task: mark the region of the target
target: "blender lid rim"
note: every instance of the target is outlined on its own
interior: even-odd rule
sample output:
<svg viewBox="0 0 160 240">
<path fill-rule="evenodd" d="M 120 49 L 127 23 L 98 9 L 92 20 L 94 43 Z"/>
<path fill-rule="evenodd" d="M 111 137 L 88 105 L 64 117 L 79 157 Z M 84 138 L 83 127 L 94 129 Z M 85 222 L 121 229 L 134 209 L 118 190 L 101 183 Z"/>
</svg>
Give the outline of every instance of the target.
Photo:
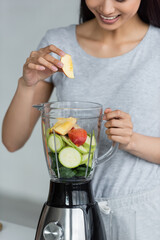
<svg viewBox="0 0 160 240">
<path fill-rule="evenodd" d="M 39 105 L 43 106 L 43 107 L 52 109 L 56 110 L 57 108 L 57 110 L 62 109 L 74 109 L 81 110 L 96 109 L 103 108 L 102 104 L 96 102 L 88 101 L 50 101 L 52 102 L 40 103 Z M 85 103 L 88 104 L 92 104 L 92 106 L 82 107 L 62 107 L 64 106 L 60 107 L 51 107 L 52 104 L 56 104 L 57 103 L 63 103 L 61 104 L 66 103 L 66 104 L 69 103 L 73 103 L 78 104 L 78 103 L 82 104 L 80 103 L 85 104 Z"/>
</svg>

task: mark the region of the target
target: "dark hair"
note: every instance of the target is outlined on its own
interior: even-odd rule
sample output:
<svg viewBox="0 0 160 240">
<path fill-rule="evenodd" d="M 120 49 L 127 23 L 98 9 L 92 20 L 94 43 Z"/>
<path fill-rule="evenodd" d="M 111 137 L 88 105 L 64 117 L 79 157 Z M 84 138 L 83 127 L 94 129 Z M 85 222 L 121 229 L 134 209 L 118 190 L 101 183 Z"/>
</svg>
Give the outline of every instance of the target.
<svg viewBox="0 0 160 240">
<path fill-rule="evenodd" d="M 142 21 L 143 21 L 146 23 L 151 24 L 157 27 L 160 27 L 160 0 L 141 0 L 140 6 L 138 12 L 138 14 Z M 83 23 L 94 18 L 95 17 L 93 13 L 89 10 L 85 2 L 85 0 L 81 0 L 80 7 L 79 23 Z"/>
</svg>

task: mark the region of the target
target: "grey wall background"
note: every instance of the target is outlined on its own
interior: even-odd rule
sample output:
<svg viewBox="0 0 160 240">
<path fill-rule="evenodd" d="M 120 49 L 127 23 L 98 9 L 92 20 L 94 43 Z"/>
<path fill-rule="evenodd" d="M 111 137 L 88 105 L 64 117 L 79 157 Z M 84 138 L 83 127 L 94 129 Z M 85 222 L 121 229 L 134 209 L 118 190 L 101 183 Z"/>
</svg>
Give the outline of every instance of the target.
<svg viewBox="0 0 160 240">
<path fill-rule="evenodd" d="M 1 0 L 0 3 L 0 125 L 2 125 L 3 118 L 15 92 L 17 86 L 17 82 L 22 73 L 22 66 L 32 50 L 35 50 L 40 40 L 48 29 L 61 26 L 65 26 L 74 23 L 78 23 L 79 7 L 79 0 L 22 0 Z M 40 120 L 35 128 L 33 133 L 30 139 L 22 149 L 14 153 L 9 153 L 0 141 L 0 220 L 4 220 L 32 227 L 36 227 L 40 212 L 43 204 L 47 199 L 49 184 L 49 177 L 44 156 L 41 135 L 41 131 Z M 54 93 L 50 100 L 55 100 L 56 98 Z"/>
</svg>

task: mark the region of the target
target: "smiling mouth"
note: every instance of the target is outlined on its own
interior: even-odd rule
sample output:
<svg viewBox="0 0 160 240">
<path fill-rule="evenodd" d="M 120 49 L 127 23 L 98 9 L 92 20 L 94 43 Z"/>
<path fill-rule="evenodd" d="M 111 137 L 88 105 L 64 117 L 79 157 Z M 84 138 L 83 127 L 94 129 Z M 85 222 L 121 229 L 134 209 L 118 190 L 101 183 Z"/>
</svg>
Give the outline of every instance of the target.
<svg viewBox="0 0 160 240">
<path fill-rule="evenodd" d="M 100 14 L 100 17 L 105 20 L 113 20 L 119 17 L 120 15 L 113 16 L 109 17 L 104 16 Z"/>
</svg>

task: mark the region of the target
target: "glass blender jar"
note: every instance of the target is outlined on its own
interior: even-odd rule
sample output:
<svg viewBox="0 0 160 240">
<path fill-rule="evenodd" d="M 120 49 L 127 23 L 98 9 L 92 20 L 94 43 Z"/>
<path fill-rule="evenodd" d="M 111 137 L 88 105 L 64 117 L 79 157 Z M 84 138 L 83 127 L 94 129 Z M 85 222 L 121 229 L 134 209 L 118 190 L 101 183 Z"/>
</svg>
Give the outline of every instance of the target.
<svg viewBox="0 0 160 240">
<path fill-rule="evenodd" d="M 100 132 L 103 115 L 102 105 L 97 103 L 89 102 L 57 102 L 44 103 L 32 106 L 41 111 L 42 133 L 44 150 L 50 178 L 50 188 L 47 202 L 44 204 L 38 225 L 35 240 L 42 240 L 105 240 L 106 238 L 98 206 L 93 197 L 91 186 L 91 180 L 93 176 L 96 165 L 111 159 L 118 149 L 118 144 L 111 144 L 110 149 L 103 155 L 98 158 L 98 151 Z"/>
</svg>

